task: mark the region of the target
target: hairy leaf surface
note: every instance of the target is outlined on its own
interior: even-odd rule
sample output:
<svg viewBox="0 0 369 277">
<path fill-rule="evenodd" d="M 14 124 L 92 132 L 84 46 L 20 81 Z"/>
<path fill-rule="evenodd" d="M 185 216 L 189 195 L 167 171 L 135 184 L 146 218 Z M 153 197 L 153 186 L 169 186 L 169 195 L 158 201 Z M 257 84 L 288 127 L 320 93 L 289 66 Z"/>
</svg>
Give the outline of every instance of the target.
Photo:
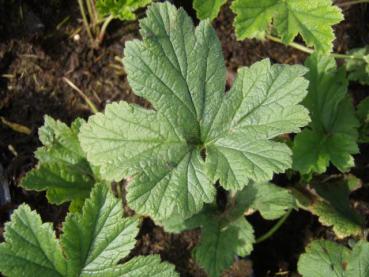
<svg viewBox="0 0 369 277">
<path fill-rule="evenodd" d="M 347 277 L 368 276 L 369 272 L 369 243 L 365 241 L 358 241 L 352 250 L 336 243 L 324 240 L 316 240 L 309 244 L 306 249 L 306 253 L 301 255 L 298 264 L 298 271 L 304 277 L 324 277 L 328 276 L 337 277 Z"/>
<path fill-rule="evenodd" d="M 79 201 L 84 199 L 89 196 L 92 187 L 99 178 L 97 172 L 89 164 L 79 144 L 78 135 L 81 125 L 85 123 L 82 119 L 78 119 L 73 122 L 70 128 L 65 124 L 48 116 L 45 116 L 45 123 L 39 130 L 39 137 L 43 145 L 35 153 L 38 163 L 37 167 L 29 172 L 21 181 L 21 186 L 27 189 L 40 191 L 47 190 L 47 198 L 50 203 L 60 204 L 67 201 Z"/>
<path fill-rule="evenodd" d="M 148 8 L 147 17 L 140 21 L 140 32 L 144 40 L 134 40 L 126 44 L 123 62 L 128 74 L 128 80 L 135 93 L 150 102 L 153 108 L 149 110 L 122 102 L 108 105 L 104 114 L 93 115 L 82 129 L 79 138 L 90 162 L 101 168 L 101 174 L 105 179 L 118 181 L 128 177 L 134 178 L 128 185 L 127 199 L 130 207 L 142 214 L 146 214 L 160 221 L 175 216 L 183 220 L 200 211 L 204 203 L 213 202 L 215 195 L 214 182 L 219 179 L 222 186 L 228 189 L 241 189 L 251 181 L 262 182 L 270 179 L 275 172 L 282 172 L 291 165 L 291 150 L 285 145 L 270 140 L 281 134 L 298 131 L 309 122 L 308 111 L 299 104 L 306 94 L 307 82 L 302 76 L 307 72 L 302 66 L 272 65 L 269 60 L 263 60 L 248 68 L 242 68 L 231 90 L 225 94 L 225 80 L 226 72 L 220 44 L 209 21 L 203 21 L 195 28 L 190 18 L 182 9 L 178 10 L 170 3 L 156 3 Z"/>
<path fill-rule="evenodd" d="M 310 80 L 309 93 L 304 101 L 304 105 L 309 109 L 311 115 L 312 121 L 308 127 L 295 137 L 293 150 L 294 154 L 293 159 L 293 167 L 304 174 L 312 172 L 324 173 L 330 162 L 337 167 L 340 171 L 345 172 L 355 164 L 352 155 L 359 152 L 357 143 L 358 135 L 358 121 L 351 100 L 347 94 L 347 89 L 348 83 L 343 68 L 336 69 L 335 59 L 328 57 L 321 57 L 317 55 L 312 55 L 306 60 L 306 65 L 310 70 L 306 77 Z"/>
<path fill-rule="evenodd" d="M 123 218 L 121 203 L 108 189 L 104 184 L 97 184 L 91 192 L 91 197 L 85 201 L 81 213 L 77 212 L 68 215 L 63 226 L 63 233 L 60 240 L 56 239 L 50 223 L 42 224 L 40 216 L 26 205 L 21 205 L 13 214 L 10 222 L 6 224 L 4 236 L 6 241 L 0 245 L 0 272 L 10 277 L 37 275 L 46 276 L 99 276 L 103 277 L 142 276 L 178 276 L 174 271 L 174 267 L 165 263 L 161 263 L 159 258 L 154 256 L 142 257 L 137 257 L 122 265 L 116 265 L 121 259 L 126 257 L 135 245 L 135 238 L 138 233 L 139 220 L 132 218 Z"/>
<path fill-rule="evenodd" d="M 263 39 L 268 32 L 272 21 L 277 33 L 285 44 L 291 43 L 299 33 L 308 46 L 313 46 L 317 51 L 327 53 L 332 50 L 332 43 L 335 37 L 333 31 L 332 26 L 343 20 L 343 16 L 339 8 L 332 5 L 332 0 L 312 0 L 308 1 L 304 0 L 235 0 L 232 4 L 232 10 L 237 14 L 234 23 L 238 39 L 255 38 Z"/>
</svg>

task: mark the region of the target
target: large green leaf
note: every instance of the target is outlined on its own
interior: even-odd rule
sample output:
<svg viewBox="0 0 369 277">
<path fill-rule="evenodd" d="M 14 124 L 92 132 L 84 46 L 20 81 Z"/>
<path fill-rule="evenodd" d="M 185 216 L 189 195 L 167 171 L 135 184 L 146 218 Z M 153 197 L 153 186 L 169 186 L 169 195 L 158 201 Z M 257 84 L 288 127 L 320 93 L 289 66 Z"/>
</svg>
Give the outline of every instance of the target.
<svg viewBox="0 0 369 277">
<path fill-rule="evenodd" d="M 277 33 L 285 44 L 291 43 L 299 33 L 308 46 L 313 46 L 317 51 L 327 53 L 332 50 L 332 43 L 335 37 L 333 31 L 332 26 L 342 21 L 343 16 L 339 8 L 332 5 L 332 0 L 312 0 L 308 1 L 304 0 L 235 0 L 232 4 L 232 10 L 237 14 L 234 23 L 238 39 L 255 38 L 263 39 L 268 31 L 273 20 Z"/>
<path fill-rule="evenodd" d="M 291 165 L 291 152 L 287 146 L 269 140 L 281 134 L 299 131 L 309 120 L 307 110 L 298 104 L 306 94 L 307 82 L 302 76 L 307 71 L 301 66 L 271 65 L 269 60 L 264 60 L 248 68 L 242 68 L 231 90 L 225 95 L 225 78 L 226 72 L 220 44 L 209 21 L 202 21 L 196 29 L 190 18 L 182 9 L 178 10 L 170 3 L 156 3 L 148 8 L 147 17 L 140 21 L 140 31 L 144 41 L 134 40 L 126 44 L 123 61 L 128 75 L 128 80 L 135 93 L 149 101 L 153 107 L 152 111 L 122 102 L 108 105 L 104 114 L 93 115 L 82 128 L 79 138 L 90 162 L 101 168 L 101 175 L 106 179 L 119 181 L 127 177 L 133 177 L 127 188 L 127 198 L 129 206 L 141 214 L 147 214 L 157 220 L 163 220 L 175 216 L 183 220 L 200 211 L 204 203 L 213 202 L 215 195 L 214 182 L 219 179 L 222 186 L 226 188 L 242 189 L 249 181 L 267 181 L 276 172 L 282 172 Z"/>
<path fill-rule="evenodd" d="M 352 251 L 345 247 L 336 243 L 324 240 L 316 240 L 309 244 L 305 253 L 301 255 L 298 264 L 298 271 L 304 277 L 348 277 L 369 276 L 369 243 L 365 241 L 359 241 L 354 247 Z"/>
<path fill-rule="evenodd" d="M 151 0 L 96 0 L 96 9 L 100 16 L 105 17 L 112 16 L 119 19 L 123 21 L 126 20 L 135 20 L 136 16 L 134 12 L 138 9 L 146 6 L 153 1 Z"/>
<path fill-rule="evenodd" d="M 197 17 L 200 19 L 206 19 L 208 18 L 212 20 L 212 19 L 216 18 L 219 13 L 220 9 L 226 2 L 226 0 L 194 0 L 193 2 L 193 6 L 196 11 Z"/>
<path fill-rule="evenodd" d="M 41 219 L 37 213 L 33 211 L 26 205 L 21 205 L 14 213 L 10 222 L 6 224 L 4 236 L 6 241 L 0 245 L 0 271 L 9 277 L 30 276 L 34 274 L 42 276 L 97 276 L 106 277 L 139 276 L 150 276 L 152 272 L 159 276 L 176 276 L 173 266 L 163 263 L 156 257 L 138 257 L 122 265 L 116 265 L 120 260 L 126 257 L 135 245 L 135 237 L 137 237 L 139 220 L 132 218 L 123 218 L 121 201 L 115 197 L 104 184 L 97 184 L 91 193 L 91 197 L 85 201 L 82 211 L 68 215 L 63 226 L 63 233 L 60 240 L 56 239 L 50 223 L 42 224 Z M 146 261 L 149 266 L 145 265 Z"/>
<path fill-rule="evenodd" d="M 90 166 L 79 144 L 78 136 L 79 130 L 84 121 L 80 119 L 75 120 L 72 124 L 70 128 L 62 122 L 55 120 L 48 116 L 45 116 L 45 123 L 39 130 L 39 137 L 43 145 L 35 153 L 38 163 L 37 167 L 29 172 L 21 181 L 21 186 L 26 189 L 39 191 L 43 190 L 47 191 L 47 197 L 50 203 L 60 204 L 64 202 L 74 200 L 78 201 L 89 196 L 92 187 L 99 178 L 97 173 Z"/>
<path fill-rule="evenodd" d="M 347 94 L 347 89 L 348 83 L 343 68 L 337 69 L 334 58 L 324 56 L 313 55 L 307 59 L 306 64 L 309 69 L 307 76 L 310 81 L 309 91 L 308 95 L 304 101 L 304 105 L 309 109 L 312 120 L 311 124 L 295 137 L 293 150 L 294 154 L 293 159 L 293 167 L 304 174 L 312 172 L 324 173 L 330 162 L 341 171 L 345 172 L 355 164 L 352 155 L 359 152 L 357 143 L 358 135 L 358 122 L 351 100 Z"/>
</svg>

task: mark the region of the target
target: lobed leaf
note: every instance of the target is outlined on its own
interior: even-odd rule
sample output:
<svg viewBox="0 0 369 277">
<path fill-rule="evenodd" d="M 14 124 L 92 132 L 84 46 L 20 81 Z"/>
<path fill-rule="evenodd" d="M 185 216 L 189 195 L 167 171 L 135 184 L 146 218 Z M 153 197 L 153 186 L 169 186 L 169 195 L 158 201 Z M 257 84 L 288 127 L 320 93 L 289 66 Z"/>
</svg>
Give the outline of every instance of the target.
<svg viewBox="0 0 369 277">
<path fill-rule="evenodd" d="M 369 272 L 369 243 L 362 240 L 356 243 L 352 251 L 345 247 L 336 243 L 324 240 L 317 240 L 310 243 L 306 248 L 306 252 L 300 256 L 298 263 L 298 271 L 304 277 L 324 277 L 328 276 L 337 277 L 345 277 L 368 276 Z"/>
<path fill-rule="evenodd" d="M 365 46 L 367 47 L 353 49 L 348 52 L 348 54 L 358 58 L 359 59 L 347 59 L 346 64 L 345 62 L 345 67 L 349 74 L 348 75 L 349 80 L 356 81 L 363 85 L 369 85 L 369 46 Z"/>
<path fill-rule="evenodd" d="M 307 82 L 302 76 L 307 71 L 301 66 L 273 65 L 267 59 L 247 68 L 242 68 L 231 90 L 225 95 L 225 68 L 220 44 L 209 21 L 203 21 L 195 28 L 190 18 L 182 9 L 178 10 L 170 3 L 156 3 L 148 8 L 147 17 L 140 21 L 140 32 L 144 41 L 134 40 L 126 44 L 123 61 L 128 74 L 128 80 L 135 93 L 149 101 L 154 110 L 148 110 L 122 102 L 108 105 L 104 114 L 93 115 L 82 128 L 79 138 L 90 162 L 101 169 L 102 178 L 118 181 L 128 177 L 134 178 L 127 186 L 127 198 L 129 206 L 141 214 L 149 215 L 156 220 L 162 221 L 171 217 L 176 217 L 183 221 L 201 210 L 204 203 L 213 202 L 215 195 L 214 182 L 218 180 L 227 189 L 241 189 L 251 181 L 267 181 L 276 172 L 282 172 L 291 165 L 290 151 L 287 146 L 269 140 L 283 133 L 296 132 L 309 121 L 307 110 L 298 104 L 306 94 Z"/>
<path fill-rule="evenodd" d="M 275 30 L 285 44 L 290 44 L 299 33 L 307 45 L 315 48 L 318 52 L 327 53 L 331 52 L 332 48 L 332 43 L 335 37 L 333 31 L 332 26 L 343 20 L 343 16 L 340 9 L 332 4 L 332 0 L 313 0 L 309 1 L 303 0 L 234 0 L 231 7 L 236 15 L 234 25 L 238 39 L 253 38 L 264 39 L 272 22 L 275 26 Z"/>
<path fill-rule="evenodd" d="M 40 216 L 26 205 L 21 205 L 13 214 L 10 222 L 6 223 L 4 236 L 6 241 L 0 244 L 0 271 L 9 277 L 28 276 L 39 273 L 43 276 L 97 276 L 106 277 L 139 276 L 174 276 L 178 276 L 171 265 L 161 262 L 157 256 L 137 257 L 122 265 L 117 265 L 120 260 L 126 257 L 135 245 L 135 239 L 139 230 L 138 226 L 139 220 L 132 218 L 122 218 L 122 209 L 120 200 L 115 198 L 105 184 L 97 184 L 92 191 L 90 198 L 85 201 L 81 212 L 76 212 L 68 215 L 63 226 L 63 233 L 60 240 L 56 239 L 50 223 L 42 224 Z"/>
<path fill-rule="evenodd" d="M 306 77 L 310 80 L 309 93 L 304 101 L 304 105 L 309 109 L 312 120 L 311 124 L 295 137 L 293 151 L 293 167 L 304 175 L 313 172 L 321 173 L 325 172 L 330 162 L 343 172 L 349 170 L 354 164 L 354 160 L 351 154 L 356 154 L 359 150 L 357 145 L 358 133 L 357 129 L 359 124 L 355 114 L 351 100 L 347 94 L 347 89 L 348 83 L 343 68 L 336 69 L 335 59 L 328 57 L 321 57 L 317 55 L 312 55 L 306 60 L 306 65 L 310 70 Z"/>
<path fill-rule="evenodd" d="M 46 195 L 50 203 L 59 204 L 68 201 L 80 201 L 89 196 L 92 187 L 99 179 L 98 175 L 88 162 L 79 144 L 78 135 L 80 128 L 85 122 L 80 119 L 76 119 L 72 124 L 70 128 L 65 124 L 48 116 L 45 116 L 45 123 L 39 130 L 39 138 L 44 145 L 36 150 L 35 155 L 38 160 L 38 164 L 36 168 L 27 173 L 20 184 L 24 189 L 40 191 L 47 190 Z"/>
</svg>

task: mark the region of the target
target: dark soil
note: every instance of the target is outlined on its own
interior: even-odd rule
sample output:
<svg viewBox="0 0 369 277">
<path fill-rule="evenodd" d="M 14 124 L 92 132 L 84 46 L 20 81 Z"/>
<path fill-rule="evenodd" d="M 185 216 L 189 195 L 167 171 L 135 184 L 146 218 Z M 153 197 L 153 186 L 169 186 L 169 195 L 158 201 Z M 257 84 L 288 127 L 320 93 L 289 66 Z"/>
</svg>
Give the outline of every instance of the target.
<svg viewBox="0 0 369 277">
<path fill-rule="evenodd" d="M 76 0 L 30 1 L 15 0 L 11 1 L 0 0 L 0 115 L 9 121 L 27 126 L 33 131 L 31 135 L 21 134 L 0 123 L 0 164 L 5 168 L 5 176 L 9 181 L 12 200 L 12 204 L 0 208 L 0 241 L 4 222 L 8 220 L 8 213 L 24 201 L 40 213 L 44 221 L 52 221 L 58 230 L 66 214 L 66 206 L 56 206 L 48 204 L 44 194 L 25 191 L 17 186 L 23 175 L 37 163 L 32 153 L 40 144 L 36 131 L 43 123 L 43 115 L 48 114 L 69 124 L 76 117 L 87 118 L 91 113 L 84 101 L 62 78 L 67 77 L 92 100 L 101 111 L 107 103 L 119 100 L 146 105 L 148 104 L 133 94 L 127 82 L 125 72 L 119 60 L 122 55 L 125 41 L 138 37 L 138 22 L 113 23 L 103 44 L 99 49 L 91 49 L 83 29 Z M 324 237 L 334 238 L 330 229 L 321 226 L 315 217 L 303 211 L 293 213 L 279 231 L 270 239 L 257 245 L 249 260 L 239 260 L 225 276 L 250 276 L 251 262 L 255 276 L 288 276 L 296 272 L 296 263 L 307 242 L 313 238 Z M 232 27 L 233 15 L 227 5 L 214 24 L 221 41 L 228 70 L 228 86 L 232 83 L 237 70 L 241 66 L 249 65 L 263 58 L 269 57 L 273 62 L 293 64 L 304 62 L 305 54 L 284 46 L 267 41 L 248 40 L 240 42 L 236 40 Z M 178 235 L 168 234 L 148 220 L 144 220 L 134 254 L 159 253 L 163 259 L 174 263 L 181 276 L 207 276 L 191 259 L 191 251 L 199 239 L 199 232 L 195 230 Z M 362 46 L 369 43 L 369 24 L 362 24 L 369 21 L 369 5 L 356 5 L 345 11 L 346 20 L 336 27 L 337 39 L 335 43 L 335 51 L 342 53 L 351 48 Z M 361 154 L 356 156 L 357 165 L 352 173 L 362 179 L 365 184 L 369 183 L 368 166 L 368 145 L 361 145 Z M 274 222 L 266 222 L 256 213 L 248 218 L 255 227 L 257 237 L 262 234 L 272 226 Z M 352 83 L 350 90 L 356 104 L 367 95 L 368 88 Z M 353 201 L 368 204 L 369 189 L 365 186 L 353 195 Z M 285 185 L 286 178 L 276 178 L 278 184 Z M 368 209 L 362 208 L 366 213 L 368 223 L 369 217 Z M 187 0 L 186 9 L 190 9 Z"/>
</svg>

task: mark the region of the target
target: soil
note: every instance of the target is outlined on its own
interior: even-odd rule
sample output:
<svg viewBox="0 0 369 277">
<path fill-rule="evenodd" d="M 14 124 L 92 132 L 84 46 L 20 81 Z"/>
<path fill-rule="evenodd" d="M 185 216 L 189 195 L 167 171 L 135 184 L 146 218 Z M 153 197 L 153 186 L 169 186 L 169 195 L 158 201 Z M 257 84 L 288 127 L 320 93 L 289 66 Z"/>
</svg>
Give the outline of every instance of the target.
<svg viewBox="0 0 369 277">
<path fill-rule="evenodd" d="M 67 78 L 88 96 L 101 111 L 108 102 L 122 100 L 147 106 L 146 102 L 133 94 L 128 84 L 124 70 L 120 62 L 125 42 L 139 36 L 137 22 L 113 22 L 100 49 L 92 49 L 82 26 L 76 0 L 30 1 L 15 0 L 11 1 L 0 0 L 0 49 L 0 116 L 11 122 L 22 124 L 33 130 L 30 135 L 21 134 L 0 123 L 0 164 L 5 168 L 5 177 L 9 181 L 12 204 L 0 208 L 0 242 L 4 222 L 8 220 L 9 213 L 21 203 L 25 202 L 40 213 L 43 220 L 53 222 L 58 231 L 66 213 L 66 205 L 58 206 L 48 204 L 44 193 L 26 191 L 17 186 L 21 177 L 37 163 L 32 153 L 40 144 L 36 131 L 43 123 L 43 118 L 46 113 L 69 124 L 76 117 L 86 118 L 92 113 L 84 101 L 62 78 Z M 249 258 L 239 260 L 224 276 L 252 276 L 252 271 L 255 276 L 292 276 L 296 271 L 296 263 L 307 242 L 314 238 L 334 238 L 331 230 L 320 225 L 315 217 L 304 211 L 293 212 L 281 229 L 270 239 L 257 245 Z M 232 29 L 233 15 L 227 4 L 214 23 L 224 51 L 224 56 L 228 70 L 228 86 L 232 83 L 237 70 L 241 66 L 249 65 L 263 58 L 269 57 L 273 62 L 291 64 L 302 63 L 307 55 L 296 50 L 268 41 L 249 40 L 238 42 Z M 133 254 L 159 253 L 163 259 L 173 263 L 182 276 L 207 276 L 191 259 L 191 251 L 200 237 L 198 230 L 186 232 L 180 235 L 167 234 L 147 218 L 142 225 L 137 244 Z M 369 24 L 362 24 L 369 21 L 369 5 L 357 5 L 345 10 L 346 21 L 336 26 L 335 51 L 343 53 L 349 49 L 362 46 L 369 43 Z M 368 165 L 368 145 L 364 144 L 360 146 L 361 154 L 356 155 L 357 166 L 351 172 L 362 179 L 364 184 L 369 184 Z M 369 219 L 368 205 L 369 189 L 365 186 L 352 195 L 352 201 L 361 204 L 368 223 Z M 275 223 L 263 221 L 257 213 L 249 217 L 258 237 Z M 355 104 L 367 95 L 368 88 L 354 83 L 349 86 Z M 281 185 L 286 185 L 286 176 L 277 176 L 274 181 Z M 186 9 L 193 15 L 190 5 L 185 1 Z M 334 169 L 330 169 L 329 173 L 334 173 Z"/>
</svg>

